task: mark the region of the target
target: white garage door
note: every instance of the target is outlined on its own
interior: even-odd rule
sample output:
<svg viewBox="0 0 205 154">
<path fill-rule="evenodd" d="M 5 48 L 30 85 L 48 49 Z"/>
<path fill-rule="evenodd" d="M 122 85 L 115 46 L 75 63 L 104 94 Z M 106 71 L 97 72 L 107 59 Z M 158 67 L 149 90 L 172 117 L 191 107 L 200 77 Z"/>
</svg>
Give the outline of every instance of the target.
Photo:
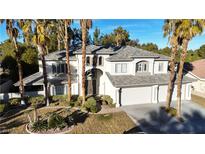
<svg viewBox="0 0 205 154">
<path fill-rule="evenodd" d="M 121 103 L 123 107 L 123 105 L 127 105 L 140 104 L 151 103 L 151 87 L 140 87 L 136 88 L 122 88 L 121 99 Z"/>
<path fill-rule="evenodd" d="M 167 91 L 168 86 L 159 86 L 159 93 L 158 98 L 159 96 L 159 102 L 165 102 L 166 101 Z M 177 85 L 175 85 L 174 92 L 173 93 L 172 100 L 177 100 Z M 181 97 L 183 101 L 185 98 L 185 85 L 182 85 L 182 94 Z"/>
</svg>

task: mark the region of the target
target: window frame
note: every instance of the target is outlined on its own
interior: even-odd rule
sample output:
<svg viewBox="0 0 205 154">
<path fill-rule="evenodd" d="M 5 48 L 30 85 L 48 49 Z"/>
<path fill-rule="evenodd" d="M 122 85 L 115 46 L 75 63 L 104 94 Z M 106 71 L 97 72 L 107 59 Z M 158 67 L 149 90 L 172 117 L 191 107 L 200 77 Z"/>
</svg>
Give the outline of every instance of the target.
<svg viewBox="0 0 205 154">
<path fill-rule="evenodd" d="M 127 73 L 127 63 L 116 63 L 115 66 L 115 73 Z M 125 69 L 123 71 L 123 65 Z"/>
</svg>

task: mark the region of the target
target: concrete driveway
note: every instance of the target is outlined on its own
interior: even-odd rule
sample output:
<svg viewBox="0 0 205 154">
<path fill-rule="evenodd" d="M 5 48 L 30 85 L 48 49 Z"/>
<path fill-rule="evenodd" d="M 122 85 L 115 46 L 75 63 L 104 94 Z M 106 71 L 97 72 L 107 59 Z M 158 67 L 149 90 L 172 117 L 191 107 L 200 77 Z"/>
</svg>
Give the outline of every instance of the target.
<svg viewBox="0 0 205 154">
<path fill-rule="evenodd" d="M 183 101 L 182 106 L 182 117 L 183 115 L 184 122 L 180 122 L 174 117 L 172 117 L 166 113 L 163 109 L 159 107 L 165 105 L 163 103 L 153 104 L 147 104 L 137 105 L 125 106 L 121 107 L 136 123 L 137 127 L 138 125 L 144 133 L 170 133 L 174 134 L 179 133 L 205 133 L 205 108 L 193 102 L 189 101 Z M 172 106 L 175 106 L 175 102 L 174 105 Z"/>
</svg>

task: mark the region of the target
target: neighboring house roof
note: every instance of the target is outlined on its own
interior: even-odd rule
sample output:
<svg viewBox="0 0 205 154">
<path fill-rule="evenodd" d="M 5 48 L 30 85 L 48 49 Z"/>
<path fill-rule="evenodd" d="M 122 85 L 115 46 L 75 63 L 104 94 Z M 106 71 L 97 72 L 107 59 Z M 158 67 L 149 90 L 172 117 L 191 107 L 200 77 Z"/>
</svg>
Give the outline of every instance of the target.
<svg viewBox="0 0 205 154">
<path fill-rule="evenodd" d="M 46 60 L 66 60 L 66 51 L 64 50 L 60 50 L 62 51 L 58 51 L 47 54 L 45 57 Z M 71 54 L 71 51 L 70 53 L 70 60 L 72 61 L 73 60 L 77 60 L 75 56 Z"/>
<path fill-rule="evenodd" d="M 26 77 L 23 79 L 24 85 L 28 86 L 33 85 L 43 85 L 43 74 L 42 72 L 38 72 L 36 73 L 31 75 L 27 77 Z M 62 84 L 67 83 L 67 75 L 65 74 L 58 74 L 58 75 L 51 78 L 48 77 L 48 82 L 54 84 Z M 72 82 L 76 82 L 76 76 L 78 75 L 75 74 L 74 76 L 73 74 L 71 78 Z M 15 83 L 14 86 L 19 86 L 19 81 Z"/>
<path fill-rule="evenodd" d="M 204 79 L 205 79 L 205 59 L 200 59 L 202 60 L 198 60 L 191 63 L 192 65 L 192 70 L 190 72 L 199 78 Z"/>
<path fill-rule="evenodd" d="M 115 51 L 116 49 L 116 54 L 113 55 L 106 59 L 109 61 L 131 61 L 135 58 L 155 58 L 157 60 L 169 60 L 169 57 L 159 54 L 144 50 L 134 47 L 128 46 L 123 46 L 125 47 L 121 47 L 117 49 L 116 47 Z"/>
<path fill-rule="evenodd" d="M 169 74 L 163 74 L 145 75 L 111 75 L 110 73 L 106 72 L 107 75 L 114 87 L 118 88 L 129 87 L 143 86 L 158 85 L 163 85 L 168 84 L 169 78 Z M 185 76 L 184 75 L 182 82 L 185 83 L 190 83 L 196 80 Z"/>
<path fill-rule="evenodd" d="M 95 45 L 87 45 L 86 48 L 86 54 L 114 54 L 115 52 L 112 47 L 97 46 Z M 78 54 L 82 54 L 82 48 L 79 49 L 74 51 L 73 53 Z"/>
</svg>

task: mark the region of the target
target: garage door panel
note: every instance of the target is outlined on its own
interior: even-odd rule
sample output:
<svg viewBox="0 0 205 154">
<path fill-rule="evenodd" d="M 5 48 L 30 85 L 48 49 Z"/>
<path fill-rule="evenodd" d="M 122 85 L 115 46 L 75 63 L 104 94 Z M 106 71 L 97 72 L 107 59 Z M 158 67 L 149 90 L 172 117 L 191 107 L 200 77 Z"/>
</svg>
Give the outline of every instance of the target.
<svg viewBox="0 0 205 154">
<path fill-rule="evenodd" d="M 168 86 L 159 86 L 159 92 L 158 99 L 159 97 L 159 102 L 165 102 L 166 101 L 167 91 Z M 177 85 L 175 85 L 172 97 L 172 100 L 177 100 Z M 181 96 L 183 100 L 185 97 L 185 85 L 182 85 L 182 89 L 181 92 L 182 90 L 182 95 Z"/>
<path fill-rule="evenodd" d="M 139 87 L 137 88 L 124 88 L 122 89 L 121 98 L 122 102 L 121 100 L 122 105 L 129 105 L 138 104 L 151 103 L 151 87 Z"/>
</svg>

